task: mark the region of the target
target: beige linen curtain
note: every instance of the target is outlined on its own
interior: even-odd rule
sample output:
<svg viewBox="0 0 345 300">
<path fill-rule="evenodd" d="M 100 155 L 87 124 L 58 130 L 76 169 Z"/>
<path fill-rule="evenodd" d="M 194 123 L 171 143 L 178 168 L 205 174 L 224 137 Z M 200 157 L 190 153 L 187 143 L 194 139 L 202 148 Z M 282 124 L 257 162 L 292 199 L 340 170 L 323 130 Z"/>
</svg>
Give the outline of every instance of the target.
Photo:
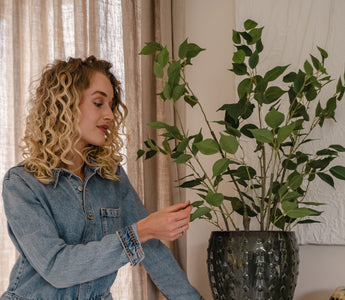
<svg viewBox="0 0 345 300">
<path fill-rule="evenodd" d="M 31 80 L 37 79 L 43 66 L 55 59 L 64 59 L 70 56 L 77 57 L 84 57 L 92 54 L 98 57 L 111 61 L 114 66 L 114 72 L 122 82 L 124 76 L 123 59 L 121 0 L 0 0 L 0 142 L 0 176 L 1 180 L 0 193 L 2 185 L 2 179 L 7 169 L 21 160 L 19 148 L 20 139 L 23 133 L 25 110 L 25 103 L 28 97 L 28 88 Z M 9 274 L 16 257 L 16 252 L 8 236 L 6 221 L 1 198 L 0 199 L 0 295 L 4 292 L 8 285 Z M 127 286 L 119 285 L 126 291 Z M 115 298 L 122 300 L 127 298 Z M 125 268 L 122 272 L 126 273 Z"/>
<path fill-rule="evenodd" d="M 136 160 L 136 153 L 138 149 L 143 147 L 143 142 L 148 134 L 157 141 L 160 137 L 154 131 L 150 131 L 147 123 L 157 120 L 173 124 L 175 117 L 173 111 L 155 95 L 163 90 L 162 80 L 155 80 L 152 69 L 153 57 L 137 56 L 145 42 L 156 41 L 168 46 L 169 51 L 174 55 L 176 41 L 184 31 L 173 31 L 174 25 L 179 21 L 179 27 L 183 29 L 184 17 L 184 2 L 173 0 L 122 0 L 123 16 L 123 29 L 125 38 L 124 43 L 125 67 L 126 102 L 129 112 L 128 118 L 130 138 L 127 151 L 128 157 L 127 170 L 133 184 L 142 198 L 147 209 L 151 212 L 158 210 L 175 203 L 184 201 L 184 194 L 174 187 L 178 184 L 173 182 L 183 171 L 170 163 L 170 158 L 160 155 L 149 161 Z M 167 244 L 183 268 L 185 265 L 185 240 L 181 239 L 176 242 Z M 144 273 L 140 275 L 145 287 L 143 299 L 161 299 L 162 297 L 152 285 Z"/>
<path fill-rule="evenodd" d="M 121 7 L 121 0 L 0 0 L 0 126 L 1 147 L 0 156 L 0 177 L 2 178 L 7 169 L 21 160 L 19 146 L 24 127 L 25 106 L 28 96 L 28 88 L 32 80 L 37 79 L 43 66 L 55 59 L 64 59 L 68 57 L 84 57 L 92 54 L 112 62 L 115 74 L 123 84 L 124 93 L 129 110 L 129 117 L 127 122 L 130 138 L 127 151 L 128 159 L 126 167 L 132 182 L 150 212 L 184 200 L 179 191 L 173 188 L 173 181 L 181 171 L 171 166 L 168 158 L 160 157 L 149 162 L 136 161 L 136 152 L 141 146 L 148 132 L 147 123 L 156 119 L 174 121 L 174 116 L 155 96 L 156 92 L 161 90 L 163 84 L 154 80 L 151 67 L 152 58 L 137 56 L 145 41 L 155 40 L 167 45 L 171 51 L 177 35 L 172 33 L 172 27 L 174 11 L 183 6 L 183 1 L 124 0 Z M 126 266 L 120 270 L 119 275 L 112 289 L 114 300 L 151 300 L 164 298 L 154 286 L 142 267 L 134 268 Z M 0 200 L 0 295 L 7 288 L 10 271 L 16 257 L 16 252 L 8 236 L 6 222 L 1 197 Z M 180 262 L 185 267 L 185 254 L 184 239 L 168 245 Z M 184 21 L 183 15 L 177 13 L 176 19 Z M 124 46 L 122 43 L 124 33 Z"/>
</svg>

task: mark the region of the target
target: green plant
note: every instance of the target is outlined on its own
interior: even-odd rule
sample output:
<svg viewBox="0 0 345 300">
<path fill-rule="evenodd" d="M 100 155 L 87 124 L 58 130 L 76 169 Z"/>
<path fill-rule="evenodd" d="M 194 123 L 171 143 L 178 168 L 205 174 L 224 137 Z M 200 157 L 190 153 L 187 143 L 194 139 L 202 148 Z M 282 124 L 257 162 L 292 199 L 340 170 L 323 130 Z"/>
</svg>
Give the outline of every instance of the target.
<svg viewBox="0 0 345 300">
<path fill-rule="evenodd" d="M 162 130 L 162 140 L 160 144 L 148 137 L 145 143 L 148 149 L 138 151 L 138 158 L 144 155 L 147 160 L 159 152 L 169 156 L 178 164 L 184 164 L 193 172 L 180 180 L 180 187 L 195 190 L 200 197 L 200 201 L 192 203 L 195 208 L 190 219 L 203 218 L 223 230 L 220 220 L 224 221 L 225 229 L 229 230 L 230 223 L 238 230 L 233 218 L 235 212 L 243 216 L 243 229 L 249 231 L 251 218 L 256 218 L 260 226 L 260 230 L 270 230 L 276 227 L 282 230 L 291 230 L 296 224 L 319 222 L 312 217 L 318 216 L 322 213 L 314 208 L 322 204 L 318 202 L 306 202 L 305 197 L 310 185 L 317 177 L 334 187 L 334 178 L 345 180 L 345 167 L 339 165 L 330 167 L 330 163 L 337 157 L 339 152 L 345 152 L 345 148 L 337 144 L 331 145 L 313 153 L 304 152 L 305 145 L 313 141 L 310 135 L 315 128 L 323 126 L 325 119 L 334 119 L 337 102 L 343 98 L 345 88 L 340 77 L 337 82 L 334 94 L 324 103 L 318 99 L 322 88 L 333 81 L 327 73 L 324 62 L 328 56 L 327 52 L 319 47 L 320 59 L 310 54 L 311 62 L 306 60 L 302 69 L 284 74 L 289 66 L 277 66 L 260 75 L 257 71 L 260 53 L 264 50 L 261 38 L 263 27 L 259 27 L 255 21 L 247 20 L 244 24 L 244 31 L 233 31 L 232 39 L 235 47 L 231 72 L 243 77 L 237 87 L 238 101 L 234 103 L 226 103 L 218 109 L 224 112 L 224 119 L 211 123 L 201 104 L 186 79 L 185 70 L 191 64 L 191 60 L 204 50 L 197 45 L 186 40 L 180 45 L 177 60 L 170 58 L 167 48 L 156 42 L 147 43 L 139 54 L 146 55 L 156 54 L 154 62 L 154 74 L 165 82 L 164 89 L 159 95 L 165 101 L 171 101 L 178 117 L 180 115 L 175 103 L 181 98 L 193 108 L 199 108 L 210 137 L 204 138 L 202 130 L 190 135 L 179 118 L 178 126 L 168 124 L 158 121 L 147 124 L 151 127 Z M 212 156 L 214 160 L 212 172 L 206 170 L 199 158 L 199 154 Z M 228 196 L 219 191 L 220 184 L 233 184 L 237 196 Z M 255 158 L 246 153 L 247 147 L 243 147 L 243 140 L 251 140 L 255 146 Z M 221 128 L 218 132 L 214 132 L 213 125 Z"/>
</svg>

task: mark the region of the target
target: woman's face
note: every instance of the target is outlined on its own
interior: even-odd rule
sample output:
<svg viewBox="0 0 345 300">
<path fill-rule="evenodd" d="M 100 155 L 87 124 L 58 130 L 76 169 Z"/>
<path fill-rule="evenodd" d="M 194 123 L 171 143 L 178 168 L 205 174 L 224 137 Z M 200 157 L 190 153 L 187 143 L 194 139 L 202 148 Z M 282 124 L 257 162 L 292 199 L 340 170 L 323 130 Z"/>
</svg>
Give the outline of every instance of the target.
<svg viewBox="0 0 345 300">
<path fill-rule="evenodd" d="M 83 91 L 81 101 L 79 108 L 81 112 L 81 119 L 79 125 L 81 132 L 81 138 L 77 144 L 77 148 L 80 152 L 85 146 L 89 145 L 102 146 L 105 142 L 105 137 L 107 130 L 114 118 L 114 116 L 111 108 L 113 103 L 113 88 L 108 78 L 103 73 L 96 72 L 91 79 L 89 88 Z"/>
</svg>

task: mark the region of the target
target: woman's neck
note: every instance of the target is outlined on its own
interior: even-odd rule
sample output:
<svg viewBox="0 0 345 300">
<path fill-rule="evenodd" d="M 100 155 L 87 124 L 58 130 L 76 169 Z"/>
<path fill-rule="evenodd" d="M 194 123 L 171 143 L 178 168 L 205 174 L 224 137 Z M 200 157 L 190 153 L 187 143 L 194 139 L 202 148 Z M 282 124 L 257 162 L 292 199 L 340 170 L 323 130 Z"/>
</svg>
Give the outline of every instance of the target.
<svg viewBox="0 0 345 300">
<path fill-rule="evenodd" d="M 72 154 L 70 158 L 69 156 L 69 160 L 74 164 L 68 166 L 68 170 L 72 171 L 73 173 L 79 177 L 84 181 L 85 176 L 84 172 L 85 170 L 84 166 L 84 162 L 80 156 L 76 154 Z"/>
</svg>

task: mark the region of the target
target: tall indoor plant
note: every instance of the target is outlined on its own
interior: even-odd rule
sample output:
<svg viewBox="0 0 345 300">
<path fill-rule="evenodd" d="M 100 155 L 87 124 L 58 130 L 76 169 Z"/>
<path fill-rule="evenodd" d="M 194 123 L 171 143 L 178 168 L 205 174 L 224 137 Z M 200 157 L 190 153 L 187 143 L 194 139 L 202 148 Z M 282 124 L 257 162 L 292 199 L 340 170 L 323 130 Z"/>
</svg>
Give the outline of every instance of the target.
<svg viewBox="0 0 345 300">
<path fill-rule="evenodd" d="M 213 224 L 220 230 L 230 231 L 230 225 L 238 232 L 239 228 L 233 218 L 234 213 L 240 214 L 242 218 L 243 232 L 249 232 L 252 219 L 257 220 L 261 232 L 277 230 L 288 233 L 298 224 L 317 222 L 315 218 L 322 213 L 316 208 L 322 203 L 306 201 L 306 194 L 316 177 L 334 187 L 334 178 L 345 180 L 345 167 L 333 162 L 345 148 L 337 144 L 325 146 L 313 154 L 306 146 L 313 141 L 310 134 L 318 127 L 322 127 L 326 119 L 335 119 L 335 112 L 338 102 L 343 98 L 345 87 L 340 77 L 337 82 L 333 94 L 327 99 L 319 99 L 320 90 L 334 80 L 327 73 L 324 63 L 328 56 L 326 51 L 318 47 L 320 58 L 310 55 L 310 60 L 306 60 L 302 69 L 295 71 L 288 71 L 289 65 L 277 66 L 261 74 L 257 71 L 260 55 L 264 47 L 261 39 L 263 27 L 259 27 L 254 20 L 246 20 L 243 31 L 233 31 L 232 37 L 235 49 L 231 71 L 241 79 L 237 87 L 238 102 L 229 101 L 217 109 L 224 112 L 224 119 L 211 122 L 185 76 L 185 69 L 191 65 L 191 60 L 204 50 L 197 45 L 186 40 L 179 46 L 178 59 L 172 59 L 166 47 L 154 42 L 147 43 L 140 54 L 149 55 L 156 54 L 153 67 L 155 75 L 163 80 L 165 84 L 160 96 L 164 101 L 171 101 L 180 122 L 177 126 L 158 121 L 150 123 L 150 127 L 162 130 L 162 137 L 159 143 L 149 137 L 145 142 L 147 150 L 138 150 L 138 158 L 144 155 L 147 160 L 159 152 L 169 156 L 178 164 L 186 164 L 189 174 L 180 180 L 180 187 L 195 190 L 201 199 L 191 204 L 195 207 L 190 219 L 205 219 Z M 194 109 L 199 109 L 207 131 L 206 139 L 202 128 L 197 132 L 189 132 L 181 121 L 176 103 L 181 98 Z M 212 170 L 206 170 L 199 155 L 208 155 L 213 161 Z M 234 188 L 236 195 L 225 195 L 221 186 L 230 183 Z M 254 157 L 250 147 L 245 147 L 243 143 L 253 142 Z M 294 258 L 294 264 L 298 264 L 298 258 Z M 230 283 L 226 289 L 234 289 Z M 233 247 L 233 240 L 227 244 Z M 266 293 L 262 299 L 269 299 Z M 262 243 L 262 238 L 255 237 Z M 238 295 L 233 292 L 235 300 Z M 212 277 L 211 273 L 210 278 L 212 289 Z M 268 260 L 276 258 L 261 258 Z M 291 240 L 291 234 L 287 239 Z"/>
</svg>

